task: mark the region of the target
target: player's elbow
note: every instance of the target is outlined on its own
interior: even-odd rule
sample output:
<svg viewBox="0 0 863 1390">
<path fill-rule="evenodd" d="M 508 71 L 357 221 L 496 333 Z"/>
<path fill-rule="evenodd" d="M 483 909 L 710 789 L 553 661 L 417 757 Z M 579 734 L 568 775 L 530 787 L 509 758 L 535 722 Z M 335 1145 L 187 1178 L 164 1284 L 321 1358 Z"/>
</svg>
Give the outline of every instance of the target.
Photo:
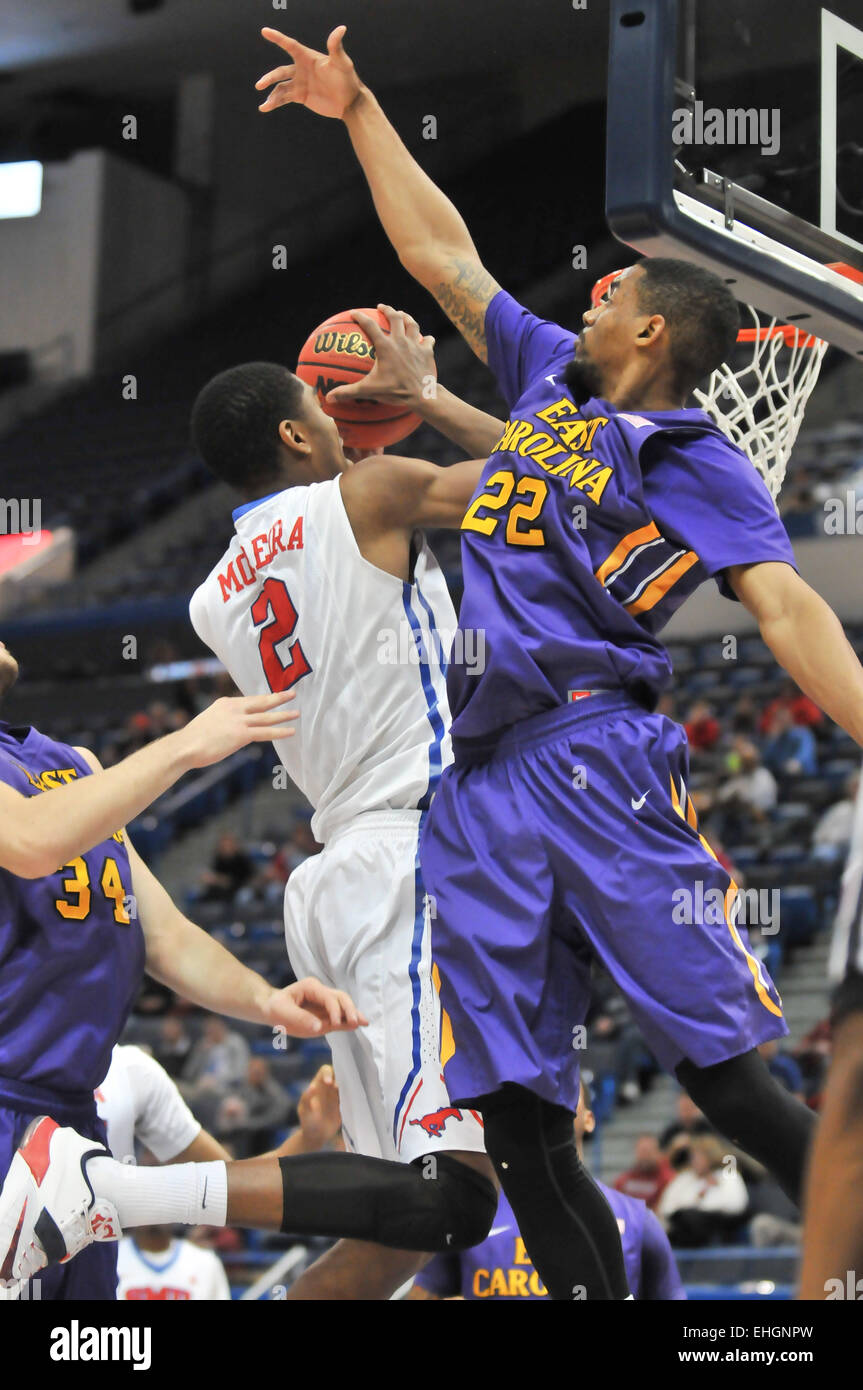
<svg viewBox="0 0 863 1390">
<path fill-rule="evenodd" d="M 57 856 L 52 857 L 46 854 L 44 848 L 37 847 L 27 841 L 26 837 L 14 837 L 10 839 L 5 837 L 0 849 L 0 866 L 13 875 L 22 879 L 33 880 L 48 876 L 57 868 Z"/>
<path fill-rule="evenodd" d="M 731 569 L 729 577 L 738 598 L 755 618 L 764 637 L 766 632 L 789 620 L 813 592 L 789 564 L 772 562 Z"/>
<path fill-rule="evenodd" d="M 476 253 L 470 238 L 466 234 L 464 244 L 455 244 L 449 240 L 445 242 L 429 238 L 403 246 L 399 248 L 399 261 L 409 274 L 432 293 L 445 281 L 452 278 L 454 266 L 469 257 L 476 258 Z"/>
</svg>

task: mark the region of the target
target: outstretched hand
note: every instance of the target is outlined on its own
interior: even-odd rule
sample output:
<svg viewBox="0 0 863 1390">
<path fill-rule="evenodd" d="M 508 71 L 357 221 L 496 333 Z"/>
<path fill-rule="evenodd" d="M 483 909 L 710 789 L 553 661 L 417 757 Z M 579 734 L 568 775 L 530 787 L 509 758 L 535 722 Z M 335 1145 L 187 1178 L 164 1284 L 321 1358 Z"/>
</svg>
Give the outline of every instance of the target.
<svg viewBox="0 0 863 1390">
<path fill-rule="evenodd" d="M 268 1023 L 283 1027 L 288 1035 L 305 1038 L 322 1035 L 329 1032 L 352 1031 L 367 1025 L 368 1020 L 357 1008 L 346 992 L 328 987 L 314 977 L 307 977 L 281 990 L 274 990 L 265 1011 Z"/>
<path fill-rule="evenodd" d="M 273 69 L 260 78 L 255 85 L 257 91 L 272 88 L 258 110 L 268 112 L 290 103 L 299 104 L 324 117 L 341 119 L 360 93 L 361 84 L 353 63 L 344 50 L 342 42 L 347 26 L 339 25 L 328 37 L 326 54 L 310 48 L 268 26 L 261 31 L 264 38 L 277 46 L 290 56 L 293 62 Z"/>
<path fill-rule="evenodd" d="M 202 768 L 217 762 L 251 743 L 284 739 L 293 736 L 296 731 L 290 726 L 298 717 L 298 711 L 289 711 L 284 706 L 295 698 L 295 691 L 279 691 L 267 695 L 227 697 L 217 699 L 183 728 L 171 736 L 189 768 Z"/>
</svg>

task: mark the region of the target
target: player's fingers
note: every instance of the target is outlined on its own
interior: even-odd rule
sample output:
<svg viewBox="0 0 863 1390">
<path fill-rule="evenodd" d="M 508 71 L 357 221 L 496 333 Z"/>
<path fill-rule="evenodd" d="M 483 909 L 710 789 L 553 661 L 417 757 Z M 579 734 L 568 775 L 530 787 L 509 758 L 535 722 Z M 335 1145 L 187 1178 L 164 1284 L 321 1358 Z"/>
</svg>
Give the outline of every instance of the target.
<svg viewBox="0 0 863 1390">
<path fill-rule="evenodd" d="M 421 336 L 418 323 L 408 312 L 395 309 L 391 306 L 379 304 L 378 309 L 389 319 L 391 330 L 396 323 L 403 333 L 414 341 L 418 341 Z"/>
<path fill-rule="evenodd" d="M 354 399 L 375 398 L 375 384 L 368 385 L 367 377 L 352 383 L 347 383 L 331 389 L 325 397 L 327 404 L 333 404 Z"/>
<path fill-rule="evenodd" d="M 292 63 L 291 65 L 281 66 L 268 72 L 258 79 L 254 85 L 256 89 L 262 89 L 283 82 L 287 82 L 292 81 L 296 73 L 296 67 Z"/>
<path fill-rule="evenodd" d="M 295 692 L 290 690 L 269 693 L 265 695 L 245 697 L 244 701 L 245 713 L 251 715 L 269 711 L 279 707 L 295 699 Z"/>
<path fill-rule="evenodd" d="M 251 728 L 270 728 L 283 722 L 288 723 L 296 720 L 299 716 L 299 710 L 287 710 L 281 709 L 266 711 L 250 716 L 248 721 Z"/>
<path fill-rule="evenodd" d="M 258 110 L 264 112 L 275 110 L 286 104 L 292 104 L 303 99 L 296 94 L 294 87 L 283 83 L 277 86 L 267 97 L 265 101 L 259 105 Z"/>
<path fill-rule="evenodd" d="M 297 40 L 270 27 L 263 27 L 260 34 L 268 41 L 281 48 L 286 52 L 295 56 L 301 53 L 310 53 L 314 51 L 308 49 Z"/>
<path fill-rule="evenodd" d="M 379 312 L 383 313 L 387 319 L 389 324 L 390 333 L 398 337 L 404 336 L 411 317 L 404 312 L 388 305 L 378 305 Z"/>
<path fill-rule="evenodd" d="M 393 309 L 392 304 L 378 304 L 378 309 L 392 324 L 393 318 L 401 323 L 405 331 L 420 335 L 420 325 L 412 314 L 407 313 L 407 309 Z"/>
<path fill-rule="evenodd" d="M 276 741 L 294 736 L 295 730 L 287 724 L 280 724 L 271 727 L 263 726 L 255 726 L 250 729 L 248 735 L 249 741 L 254 742 Z M 299 716 L 288 716 L 295 718 Z"/>
<path fill-rule="evenodd" d="M 328 37 L 327 42 L 327 51 L 332 58 L 341 59 L 339 58 L 348 59 L 343 46 L 343 40 L 346 33 L 347 26 L 341 24 L 333 30 Z"/>
<path fill-rule="evenodd" d="M 374 317 L 361 310 L 354 310 L 351 315 L 365 332 L 376 349 L 382 345 L 388 336 L 387 332 Z"/>
<path fill-rule="evenodd" d="M 358 1023 L 358 1012 L 349 995 L 342 991 L 333 991 L 336 1014 L 335 1022 L 346 1023 L 350 1026 L 356 1027 Z"/>
<path fill-rule="evenodd" d="M 355 1004 L 350 995 L 344 991 L 336 991 L 340 1002 L 344 1018 L 350 1027 L 368 1026 L 368 1020 Z"/>
</svg>

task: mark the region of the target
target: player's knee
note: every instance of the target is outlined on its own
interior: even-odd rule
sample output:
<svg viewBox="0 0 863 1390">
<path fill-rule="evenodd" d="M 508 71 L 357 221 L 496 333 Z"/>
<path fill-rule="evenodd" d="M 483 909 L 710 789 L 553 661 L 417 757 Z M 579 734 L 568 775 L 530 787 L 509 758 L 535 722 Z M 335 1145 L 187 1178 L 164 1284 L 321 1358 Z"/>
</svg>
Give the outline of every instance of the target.
<svg viewBox="0 0 863 1390">
<path fill-rule="evenodd" d="M 488 1097 L 484 1097 L 481 1105 L 484 1127 L 484 1139 L 486 1150 L 501 1180 L 507 1177 L 508 1186 L 517 1171 L 531 1172 L 546 1165 L 546 1153 L 567 1151 L 567 1157 L 577 1156 L 575 1148 L 572 1113 L 565 1108 L 548 1102 L 521 1086 L 508 1084 Z"/>
<path fill-rule="evenodd" d="M 498 1194 L 493 1182 L 473 1168 L 447 1154 L 426 1156 L 415 1163 L 424 1170 L 428 1164 L 428 1181 L 436 1184 L 436 1203 L 439 1213 L 438 1234 L 434 1250 L 454 1252 L 463 1251 L 482 1242 L 487 1236 L 495 1218 L 498 1202 Z"/>
</svg>

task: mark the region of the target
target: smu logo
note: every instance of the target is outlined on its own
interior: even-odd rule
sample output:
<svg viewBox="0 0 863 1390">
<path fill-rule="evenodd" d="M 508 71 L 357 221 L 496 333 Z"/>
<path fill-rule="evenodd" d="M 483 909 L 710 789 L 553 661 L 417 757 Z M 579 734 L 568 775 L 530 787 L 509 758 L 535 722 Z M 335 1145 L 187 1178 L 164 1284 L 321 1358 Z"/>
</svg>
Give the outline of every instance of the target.
<svg viewBox="0 0 863 1390">
<path fill-rule="evenodd" d="M 457 1108 L 447 1107 L 425 1115 L 418 1119 L 409 1121 L 411 1125 L 420 1125 L 430 1137 L 442 1137 L 447 1122 L 452 1116 L 461 1123 L 462 1117 L 461 1113 Z"/>
</svg>

